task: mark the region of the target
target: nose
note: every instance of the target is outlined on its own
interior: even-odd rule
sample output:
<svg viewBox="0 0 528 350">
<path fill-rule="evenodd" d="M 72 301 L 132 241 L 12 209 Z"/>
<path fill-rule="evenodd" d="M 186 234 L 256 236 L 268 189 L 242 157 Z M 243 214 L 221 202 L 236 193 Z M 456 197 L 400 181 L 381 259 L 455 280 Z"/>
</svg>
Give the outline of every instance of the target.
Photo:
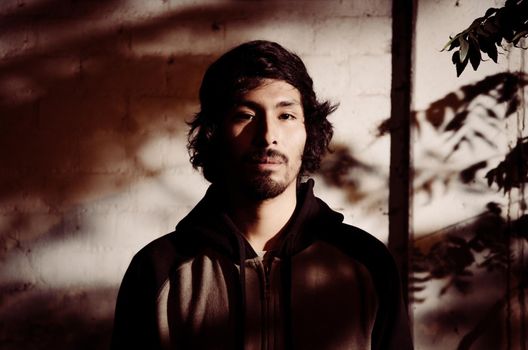
<svg viewBox="0 0 528 350">
<path fill-rule="evenodd" d="M 276 145 L 278 138 L 278 130 L 276 121 L 269 114 L 265 114 L 259 118 L 256 127 L 256 131 L 254 135 L 254 142 L 255 146 L 262 147 L 267 147 L 271 145 Z"/>
</svg>

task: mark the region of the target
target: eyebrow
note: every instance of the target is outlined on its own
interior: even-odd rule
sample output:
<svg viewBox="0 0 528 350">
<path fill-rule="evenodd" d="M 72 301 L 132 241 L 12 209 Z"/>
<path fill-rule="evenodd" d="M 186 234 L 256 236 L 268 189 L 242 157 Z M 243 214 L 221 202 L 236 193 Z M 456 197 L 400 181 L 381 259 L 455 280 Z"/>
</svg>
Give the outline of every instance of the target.
<svg viewBox="0 0 528 350">
<path fill-rule="evenodd" d="M 261 107 L 258 103 L 248 100 L 241 99 L 236 102 L 235 101 L 234 107 L 247 107 L 256 109 L 260 109 Z M 292 99 L 293 100 L 289 100 L 279 101 L 275 106 L 275 108 L 285 107 L 296 106 L 301 106 L 301 104 L 299 101 Z"/>
<path fill-rule="evenodd" d="M 298 105 L 300 106 L 302 104 L 299 101 L 295 100 L 288 100 L 284 101 L 281 101 L 276 104 L 276 107 L 286 107 Z"/>
</svg>

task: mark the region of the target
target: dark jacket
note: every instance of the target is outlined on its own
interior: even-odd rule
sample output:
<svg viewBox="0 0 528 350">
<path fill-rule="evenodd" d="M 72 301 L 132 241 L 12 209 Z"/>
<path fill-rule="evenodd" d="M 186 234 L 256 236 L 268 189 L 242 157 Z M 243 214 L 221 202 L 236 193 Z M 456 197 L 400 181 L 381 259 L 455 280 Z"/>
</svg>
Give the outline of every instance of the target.
<svg viewBox="0 0 528 350">
<path fill-rule="evenodd" d="M 152 242 L 135 255 L 125 275 L 118 296 L 112 342 L 112 349 L 242 349 L 412 349 L 412 344 L 405 309 L 403 305 L 398 273 L 393 260 L 385 246 L 371 235 L 355 227 L 342 223 L 343 215 L 333 211 L 322 201 L 313 195 L 313 180 L 300 186 L 297 208 L 282 233 L 283 237 L 279 250 L 267 252 L 262 258 L 257 255 L 225 213 L 221 196 L 212 185 L 204 198 L 178 225 L 175 231 Z"/>
</svg>

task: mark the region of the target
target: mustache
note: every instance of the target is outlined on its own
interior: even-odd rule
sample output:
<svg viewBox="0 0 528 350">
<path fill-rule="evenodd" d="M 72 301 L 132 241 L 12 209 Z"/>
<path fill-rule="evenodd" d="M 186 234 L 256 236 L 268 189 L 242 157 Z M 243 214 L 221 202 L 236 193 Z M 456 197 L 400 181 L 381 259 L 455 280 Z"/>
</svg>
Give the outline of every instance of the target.
<svg viewBox="0 0 528 350">
<path fill-rule="evenodd" d="M 270 149 L 264 150 L 257 150 L 246 154 L 242 157 L 243 161 L 251 163 L 275 162 L 279 163 L 288 163 L 288 157 L 282 153 L 276 150 Z"/>
</svg>

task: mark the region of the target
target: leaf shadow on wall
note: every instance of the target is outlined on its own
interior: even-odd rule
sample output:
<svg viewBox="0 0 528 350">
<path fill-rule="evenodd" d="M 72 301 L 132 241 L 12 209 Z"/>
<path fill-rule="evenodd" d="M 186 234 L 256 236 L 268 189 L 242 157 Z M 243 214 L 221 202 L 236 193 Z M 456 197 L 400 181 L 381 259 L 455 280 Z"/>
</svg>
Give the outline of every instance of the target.
<svg viewBox="0 0 528 350">
<path fill-rule="evenodd" d="M 13 255 L 27 255 L 30 261 L 32 247 L 43 240 L 60 247 L 63 234 L 73 241 L 86 232 L 67 232 L 58 229 L 76 207 L 125 191 L 145 179 L 156 179 L 164 169 L 149 164 L 139 154 L 146 144 L 159 138 L 184 139 L 186 130 L 185 121 L 196 112 L 198 87 L 206 67 L 220 53 L 221 45 L 213 45 L 211 50 L 196 54 L 176 53 L 135 55 L 130 49 L 132 35 L 143 43 L 155 42 L 167 32 L 183 31 L 193 37 L 222 42 L 224 17 L 231 17 L 238 11 L 237 4 L 227 3 L 215 6 L 188 7 L 156 17 L 90 31 L 93 21 L 103 20 L 108 13 L 117 12 L 127 1 L 81 2 L 67 2 L 52 0 L 29 5 L 19 1 L 19 9 L 1 11 L 2 28 L 15 36 L 23 33 L 26 37 L 20 44 L 20 50 L 7 53 L 0 62 L 0 156 L 2 163 L 0 170 L 0 258 L 5 267 Z M 0 342 L 5 349 L 31 348 L 36 349 L 105 348 L 108 341 L 111 319 L 110 308 L 104 308 L 105 314 L 94 318 L 85 308 L 93 304 L 113 304 L 115 300 L 115 285 L 80 289 L 60 287 L 46 291 L 35 281 L 21 284 L 1 282 L 0 314 L 3 321 L 0 327 Z M 265 18 L 273 12 L 275 5 L 269 5 L 266 10 L 251 15 L 256 19 Z M 38 40 L 32 41 L 32 30 L 38 27 Z M 23 50 L 24 45 L 34 45 L 33 49 Z"/>
<path fill-rule="evenodd" d="M 431 293 L 430 285 L 440 285 L 437 297 L 439 301 L 444 300 L 442 309 L 431 310 L 424 318 L 421 326 L 436 329 L 436 334 L 449 333 L 461 334 L 458 349 L 482 349 L 497 348 L 514 338 L 523 337 L 526 319 L 524 293 L 526 281 L 523 247 L 528 239 L 528 216 L 524 214 L 506 219 L 499 204 L 490 201 L 480 215 L 423 236 L 414 241 L 414 253 L 412 257 L 413 275 L 410 280 L 414 303 L 420 304 L 436 298 Z M 422 150 L 427 162 L 422 159 L 415 169 L 414 193 L 425 195 L 432 202 L 439 186 L 443 187 L 445 192 L 458 189 L 474 195 L 490 193 L 497 190 L 488 187 L 492 185 L 507 194 L 514 189 L 519 193 L 519 206 L 523 212 L 526 207 L 523 194 L 527 178 L 526 139 L 519 138 L 517 145 L 507 151 L 506 155 L 500 153 L 501 139 L 493 136 L 504 134 L 507 120 L 515 116 L 523 101 L 519 93 L 528 83 L 528 76 L 522 74 L 501 73 L 487 77 L 474 84 L 466 85 L 431 104 L 424 112 L 413 114 L 414 131 L 420 137 L 427 127 L 443 140 L 440 148 Z M 484 146 L 500 154 L 501 160 L 496 157 L 482 158 L 477 150 Z M 380 136 L 390 131 L 390 121 L 380 125 Z M 520 326 L 515 331 L 505 325 L 516 321 Z"/>
<path fill-rule="evenodd" d="M 138 155 L 141 148 L 151 140 L 161 136 L 181 138 L 185 135 L 185 123 L 196 111 L 196 95 L 202 74 L 216 53 L 197 55 L 176 54 L 135 56 L 120 47 L 129 45 L 131 32 L 136 31 L 143 41 L 153 40 L 182 20 L 211 18 L 232 8 L 216 7 L 212 10 L 200 9 L 182 11 L 158 20 L 120 27 L 112 31 L 55 43 L 30 54 L 3 60 L 0 66 L 0 79 L 3 83 L 0 90 L 0 156 L 3 162 L 0 174 L 0 197 L 4 210 L 9 211 L 10 221 L 2 230 L 1 252 L 4 253 L 39 236 L 45 229 L 38 233 L 32 233 L 32 211 L 62 214 L 74 205 L 120 191 L 146 177 L 155 177 L 161 169 L 149 167 Z M 27 26 L 37 14 L 53 13 L 70 4 L 65 5 L 57 1 L 47 1 L 8 21 L 14 28 Z M 198 35 L 207 36 L 219 32 L 217 26 L 192 28 Z M 93 13 L 104 12 L 112 1 L 92 4 L 90 8 Z M 84 15 L 72 22 L 78 26 L 87 25 Z"/>
<path fill-rule="evenodd" d="M 330 151 L 322 158 L 320 169 L 316 172 L 328 186 L 336 188 L 346 194 L 346 200 L 356 205 L 360 204 L 362 208 L 371 211 L 383 206 L 388 192 L 387 186 L 388 178 L 378 166 L 367 163 L 354 155 L 354 150 L 348 145 L 340 143 L 335 143 L 330 146 Z M 363 180 L 367 178 L 371 179 L 376 179 L 380 186 L 375 190 L 371 189 L 367 190 L 364 185 Z"/>
</svg>

